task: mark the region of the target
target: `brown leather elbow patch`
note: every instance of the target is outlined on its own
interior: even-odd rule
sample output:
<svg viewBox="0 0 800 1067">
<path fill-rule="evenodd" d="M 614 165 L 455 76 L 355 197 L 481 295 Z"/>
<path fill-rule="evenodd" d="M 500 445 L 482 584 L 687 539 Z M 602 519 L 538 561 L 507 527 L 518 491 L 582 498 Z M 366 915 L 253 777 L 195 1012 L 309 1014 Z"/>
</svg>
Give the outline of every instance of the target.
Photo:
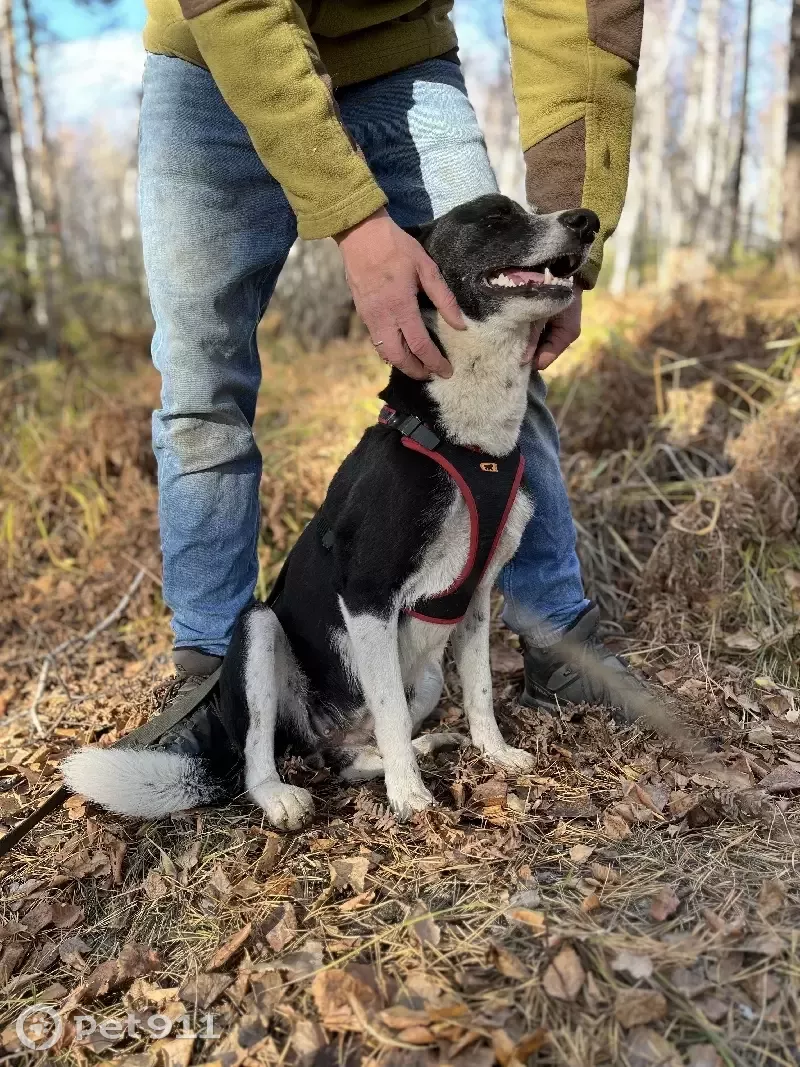
<svg viewBox="0 0 800 1067">
<path fill-rule="evenodd" d="M 542 213 L 581 207 L 586 162 L 585 147 L 585 120 L 581 118 L 546 137 L 524 153 L 526 168 L 526 194 L 529 202 Z"/>
<path fill-rule="evenodd" d="M 225 0 L 179 0 L 182 13 L 185 19 L 190 19 L 206 12 L 221 4 Z"/>
<path fill-rule="evenodd" d="M 642 31 L 644 4 L 643 0 L 587 0 L 588 28 L 589 39 L 599 47 L 631 63 L 634 68 L 638 68 Z"/>
</svg>

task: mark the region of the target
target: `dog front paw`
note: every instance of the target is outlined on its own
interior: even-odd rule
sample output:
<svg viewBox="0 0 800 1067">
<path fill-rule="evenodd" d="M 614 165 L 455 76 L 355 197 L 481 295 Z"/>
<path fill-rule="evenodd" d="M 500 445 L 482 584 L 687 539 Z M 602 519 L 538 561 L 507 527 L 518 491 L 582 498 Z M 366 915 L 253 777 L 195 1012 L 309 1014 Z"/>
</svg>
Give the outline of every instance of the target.
<svg viewBox="0 0 800 1067">
<path fill-rule="evenodd" d="M 490 764 L 499 769 L 518 774 L 529 773 L 535 769 L 536 761 L 534 755 L 522 749 L 505 745 L 501 747 L 483 750 L 483 756 Z"/>
<path fill-rule="evenodd" d="M 265 811 L 269 823 L 278 830 L 298 830 L 311 821 L 314 811 L 314 804 L 312 796 L 307 790 L 281 782 L 266 782 L 249 790 L 251 798 Z"/>
<path fill-rule="evenodd" d="M 391 810 L 400 821 L 407 821 L 417 812 L 425 811 L 434 806 L 436 802 L 431 794 L 420 780 L 398 789 L 389 789 L 387 784 L 387 794 Z"/>
</svg>

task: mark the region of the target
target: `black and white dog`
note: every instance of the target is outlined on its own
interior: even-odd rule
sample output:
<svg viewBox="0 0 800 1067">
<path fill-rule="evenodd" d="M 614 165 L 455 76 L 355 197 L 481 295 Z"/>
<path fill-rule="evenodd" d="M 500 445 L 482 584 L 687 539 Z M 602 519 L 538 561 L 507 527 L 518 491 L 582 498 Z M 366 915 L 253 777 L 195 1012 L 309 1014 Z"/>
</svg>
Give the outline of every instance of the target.
<svg viewBox="0 0 800 1067">
<path fill-rule="evenodd" d="M 275 755 L 290 743 L 294 751 L 319 754 L 349 782 L 384 775 L 390 806 L 401 819 L 434 803 L 420 775 L 415 751 L 430 751 L 444 735 L 414 735 L 440 699 L 444 648 L 451 639 L 472 743 L 491 764 L 514 773 L 531 771 L 534 757 L 505 743 L 494 717 L 489 651 L 490 591 L 501 568 L 513 556 L 535 504 L 521 483 L 523 466 L 517 444 L 526 407 L 531 364 L 524 359 L 532 323 L 563 312 L 573 298 L 573 276 L 585 261 L 599 224 L 591 210 L 532 214 L 504 196 L 481 197 L 414 231 L 452 289 L 468 325 L 464 332 L 451 329 L 430 305 L 422 307 L 427 326 L 453 367 L 452 377 L 419 383 L 394 370 L 381 396 L 387 406 L 334 476 L 324 503 L 292 549 L 267 604 L 259 604 L 242 614 L 222 670 L 220 706 L 199 725 L 190 720 L 153 749 L 83 749 L 64 763 L 65 780 L 75 790 L 120 813 L 150 818 L 227 798 L 244 788 L 276 828 L 297 829 L 313 815 L 313 801 L 307 790 L 280 781 Z"/>
</svg>

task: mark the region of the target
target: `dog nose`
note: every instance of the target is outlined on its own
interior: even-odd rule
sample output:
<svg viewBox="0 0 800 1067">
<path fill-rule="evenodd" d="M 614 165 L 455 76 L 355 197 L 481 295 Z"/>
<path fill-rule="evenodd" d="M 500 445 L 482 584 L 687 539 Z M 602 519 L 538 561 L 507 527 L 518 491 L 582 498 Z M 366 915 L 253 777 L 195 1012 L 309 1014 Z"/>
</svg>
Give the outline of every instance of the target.
<svg viewBox="0 0 800 1067">
<path fill-rule="evenodd" d="M 565 212 L 560 216 L 560 222 L 574 233 L 581 241 L 588 242 L 592 240 L 599 230 L 600 222 L 596 213 L 588 209 L 579 209 Z"/>
</svg>

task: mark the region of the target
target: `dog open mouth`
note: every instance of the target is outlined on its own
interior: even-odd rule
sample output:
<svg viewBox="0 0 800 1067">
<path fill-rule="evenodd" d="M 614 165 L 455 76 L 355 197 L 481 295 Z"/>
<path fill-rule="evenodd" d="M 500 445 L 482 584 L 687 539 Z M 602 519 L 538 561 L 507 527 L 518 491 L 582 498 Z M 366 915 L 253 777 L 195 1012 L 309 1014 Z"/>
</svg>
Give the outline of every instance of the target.
<svg viewBox="0 0 800 1067">
<path fill-rule="evenodd" d="M 485 285 L 492 289 L 517 290 L 521 293 L 536 291 L 546 287 L 550 289 L 571 290 L 573 286 L 573 274 L 580 267 L 582 259 L 580 255 L 564 255 L 538 265 L 534 268 L 526 267 L 509 267 L 486 274 L 483 279 Z"/>
</svg>

